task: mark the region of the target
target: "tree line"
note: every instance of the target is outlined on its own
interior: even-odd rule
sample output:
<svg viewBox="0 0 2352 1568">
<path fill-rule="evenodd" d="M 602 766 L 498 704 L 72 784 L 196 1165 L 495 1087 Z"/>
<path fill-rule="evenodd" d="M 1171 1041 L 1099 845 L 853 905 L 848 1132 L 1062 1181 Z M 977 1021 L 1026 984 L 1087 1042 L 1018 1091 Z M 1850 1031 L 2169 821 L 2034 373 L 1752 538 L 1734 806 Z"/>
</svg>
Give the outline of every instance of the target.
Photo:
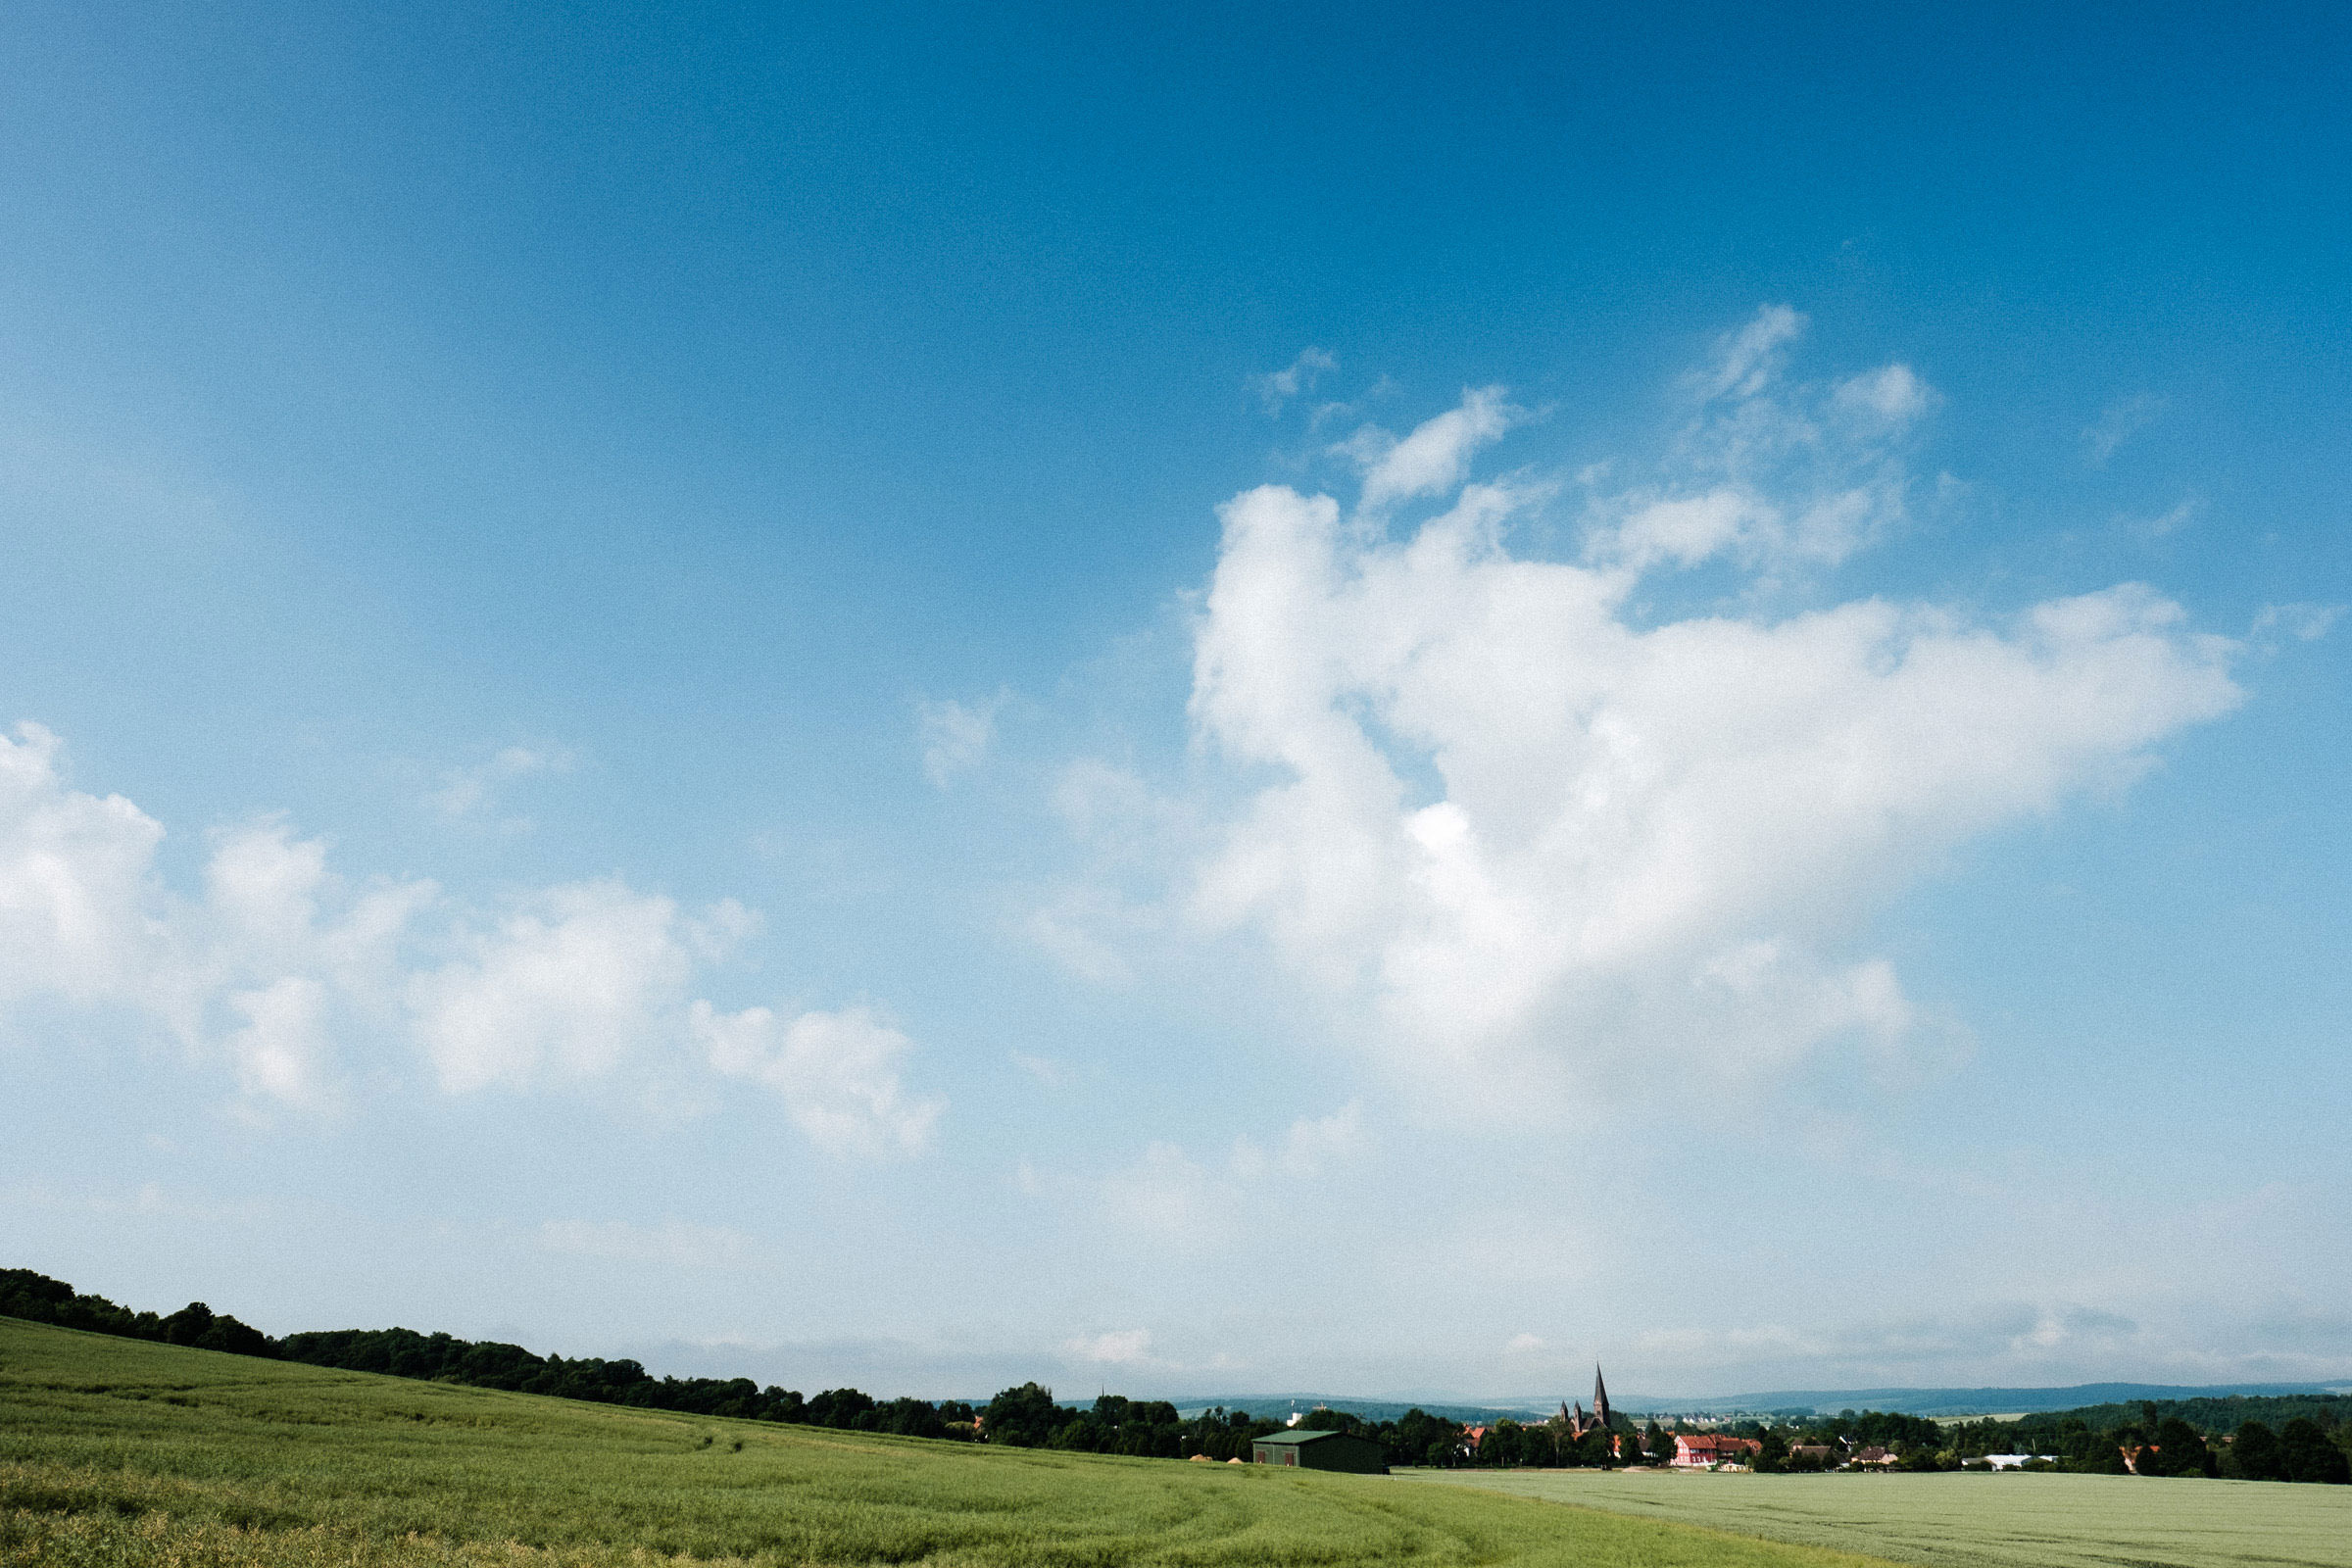
<svg viewBox="0 0 2352 1568">
<path fill-rule="evenodd" d="M 1172 1403 L 1104 1394 L 1090 1406 L 1064 1404 L 1034 1381 L 1002 1391 L 983 1407 L 956 1400 L 880 1399 L 850 1387 L 804 1394 L 745 1378 L 656 1378 L 635 1360 L 536 1354 L 518 1346 L 404 1329 L 299 1332 L 278 1340 L 198 1300 L 169 1315 L 129 1309 L 30 1270 L 0 1269 L 0 1315 L 134 1339 L 329 1367 L 667 1411 L 908 1436 L 1162 1458 L 1250 1459 L 1253 1443 L 1291 1423 L 1219 1406 L 1185 1419 Z M 1998 1451 L 2045 1455 L 2039 1467 L 2098 1473 L 2219 1477 L 2342 1484 L 2352 1481 L 2352 1400 L 2323 1396 L 2189 1399 L 1941 1425 L 1927 1417 L 1873 1411 L 1736 1423 L 1711 1429 L 1759 1441 L 1753 1468 L 1768 1472 L 1825 1468 L 1865 1447 L 1884 1447 L 1900 1469 L 1956 1471 Z M 1490 1468 L 1609 1466 L 1672 1461 L 1676 1432 L 1654 1420 L 1640 1428 L 1618 1416 L 1611 1429 L 1574 1435 L 1562 1423 L 1501 1420 L 1477 1430 L 1416 1408 L 1387 1421 L 1319 1406 L 1296 1422 L 1304 1429 L 1348 1432 L 1378 1442 L 1390 1465 Z"/>
<path fill-rule="evenodd" d="M 2123 1475 L 2192 1477 L 2338 1484 L 2352 1483 L 2352 1401 L 2329 1396 L 2211 1397 L 2086 1407 L 2006 1420 L 1982 1419 L 1942 1425 L 1924 1417 L 1847 1410 L 1835 1417 L 1739 1423 L 1724 1430 L 1760 1441 L 1753 1467 L 1762 1472 L 1825 1468 L 1863 1446 L 1885 1447 L 1898 1470 L 1930 1471 L 1981 1467 L 1991 1453 L 2037 1455 L 2028 1468 Z"/>
</svg>

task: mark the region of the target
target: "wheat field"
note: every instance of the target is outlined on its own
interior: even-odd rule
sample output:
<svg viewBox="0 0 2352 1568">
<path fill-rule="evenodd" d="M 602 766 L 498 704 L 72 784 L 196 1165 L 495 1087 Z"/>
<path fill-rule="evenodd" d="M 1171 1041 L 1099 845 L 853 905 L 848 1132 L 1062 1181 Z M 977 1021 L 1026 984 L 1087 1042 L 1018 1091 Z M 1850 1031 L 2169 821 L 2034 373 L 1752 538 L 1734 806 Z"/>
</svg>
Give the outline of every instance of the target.
<svg viewBox="0 0 2352 1568">
<path fill-rule="evenodd" d="M 1863 1556 L 1400 1480 L 1013 1449 L 697 1418 L 327 1370 L 114 1339 L 0 1318 L 0 1565 L 268 1568 L 535 1568 L 662 1563 L 919 1564 L 951 1568 L 1203 1568 L 1377 1564 L 1621 1568 L 1867 1568 Z"/>
</svg>

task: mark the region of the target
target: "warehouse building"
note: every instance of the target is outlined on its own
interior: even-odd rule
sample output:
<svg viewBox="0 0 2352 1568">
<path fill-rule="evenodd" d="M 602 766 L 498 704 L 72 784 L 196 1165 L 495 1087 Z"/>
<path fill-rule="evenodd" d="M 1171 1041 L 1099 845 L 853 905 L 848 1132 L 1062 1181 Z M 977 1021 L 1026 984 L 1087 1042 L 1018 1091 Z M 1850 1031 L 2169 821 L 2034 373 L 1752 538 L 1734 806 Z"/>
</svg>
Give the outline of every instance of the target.
<svg viewBox="0 0 2352 1568">
<path fill-rule="evenodd" d="M 1381 1444 L 1370 1439 L 1340 1432 L 1300 1430 L 1274 1434 L 1253 1440 L 1253 1462 L 1343 1472 L 1376 1474 L 1388 1473 Z"/>
</svg>

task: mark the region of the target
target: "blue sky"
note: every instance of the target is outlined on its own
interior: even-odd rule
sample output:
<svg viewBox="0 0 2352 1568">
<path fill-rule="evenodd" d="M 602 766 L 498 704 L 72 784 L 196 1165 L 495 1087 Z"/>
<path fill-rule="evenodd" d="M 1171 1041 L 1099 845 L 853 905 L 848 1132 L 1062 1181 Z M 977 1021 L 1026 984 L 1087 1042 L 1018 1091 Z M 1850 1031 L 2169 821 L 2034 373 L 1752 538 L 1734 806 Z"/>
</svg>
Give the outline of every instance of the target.
<svg viewBox="0 0 2352 1568">
<path fill-rule="evenodd" d="M 2335 8 L 1600 9 L 746 9 L 22 6 L 0 107 L 0 1227 L 11 1259 L 145 1306 L 200 1298 L 272 1330 L 394 1322 L 802 1386 L 970 1396 L 1033 1375 L 1070 1391 L 1547 1394 L 1601 1357 L 1626 1389 L 2352 1377 L 2345 1189 L 2349 519 L 2346 19 Z"/>
</svg>

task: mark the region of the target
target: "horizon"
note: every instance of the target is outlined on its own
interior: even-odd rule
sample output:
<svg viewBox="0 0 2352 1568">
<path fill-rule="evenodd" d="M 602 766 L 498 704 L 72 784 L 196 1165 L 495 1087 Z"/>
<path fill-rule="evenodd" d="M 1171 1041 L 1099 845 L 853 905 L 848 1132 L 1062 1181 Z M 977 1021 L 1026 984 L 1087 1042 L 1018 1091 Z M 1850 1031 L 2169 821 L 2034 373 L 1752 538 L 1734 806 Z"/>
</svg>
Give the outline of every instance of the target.
<svg viewBox="0 0 2352 1568">
<path fill-rule="evenodd" d="M 128 1303 L 205 1299 L 271 1334 L 368 1320 L 794 1387 L 1572 1387 L 1595 1355 L 1634 1387 L 1905 1388 L 2321 1383 L 2352 1377 L 2352 1177 L 2331 1154 L 2352 1112 L 2352 607 L 2350 15 L 1673 10 L 1078 13 L 1050 6 L 283 11 L 233 3 L 26 11 L 1 141 L 0 562 L 0 1258 Z"/>
</svg>

